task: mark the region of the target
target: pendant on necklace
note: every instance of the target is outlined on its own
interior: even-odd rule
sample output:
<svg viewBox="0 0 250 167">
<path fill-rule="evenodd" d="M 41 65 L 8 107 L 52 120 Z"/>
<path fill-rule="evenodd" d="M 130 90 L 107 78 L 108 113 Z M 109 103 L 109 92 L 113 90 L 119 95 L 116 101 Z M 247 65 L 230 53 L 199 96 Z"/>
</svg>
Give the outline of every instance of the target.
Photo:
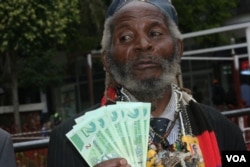
<svg viewBox="0 0 250 167">
<path fill-rule="evenodd" d="M 169 152 L 167 157 L 166 155 L 166 157 L 162 159 L 163 165 L 165 167 L 177 167 L 175 166 L 179 164 L 183 167 L 186 167 L 186 159 L 190 157 L 191 153 L 189 152 L 185 152 L 187 153 L 183 152 L 176 151 L 174 152 Z"/>
<path fill-rule="evenodd" d="M 186 160 L 187 163 L 193 166 L 203 167 L 204 165 L 203 157 L 202 154 L 199 144 L 198 138 L 192 135 L 185 135 L 183 136 L 182 136 L 181 140 L 185 147 L 186 152 L 190 153 L 190 158 Z"/>
<path fill-rule="evenodd" d="M 161 167 L 185 167 L 189 166 L 196 167 L 205 167 L 204 162 L 202 156 L 201 150 L 199 146 L 199 143 L 198 138 L 192 135 L 185 135 L 181 137 L 179 141 L 174 144 L 170 146 L 168 146 L 168 149 L 164 149 L 163 143 L 151 143 L 149 146 L 149 150 L 148 150 L 146 167 L 156 167 L 154 166 Z"/>
</svg>

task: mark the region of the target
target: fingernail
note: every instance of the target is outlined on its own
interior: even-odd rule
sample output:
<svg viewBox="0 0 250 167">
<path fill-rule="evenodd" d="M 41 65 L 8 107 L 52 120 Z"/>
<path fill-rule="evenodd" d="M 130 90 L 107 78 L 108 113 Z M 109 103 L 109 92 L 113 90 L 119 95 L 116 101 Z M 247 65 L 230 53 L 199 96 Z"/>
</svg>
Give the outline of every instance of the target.
<svg viewBox="0 0 250 167">
<path fill-rule="evenodd" d="M 120 162 L 121 165 L 123 165 L 127 164 L 127 161 L 125 159 L 121 159 Z"/>
</svg>

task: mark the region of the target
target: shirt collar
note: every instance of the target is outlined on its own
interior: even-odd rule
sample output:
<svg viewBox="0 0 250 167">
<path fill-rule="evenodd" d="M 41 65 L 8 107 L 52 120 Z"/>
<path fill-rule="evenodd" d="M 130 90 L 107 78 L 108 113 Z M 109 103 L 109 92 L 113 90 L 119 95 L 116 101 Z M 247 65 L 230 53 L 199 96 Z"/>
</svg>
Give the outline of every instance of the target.
<svg viewBox="0 0 250 167">
<path fill-rule="evenodd" d="M 175 91 L 174 90 L 173 86 L 171 86 L 172 91 L 170 92 L 172 92 L 170 100 L 168 104 L 164 110 L 165 111 L 161 114 L 162 115 L 158 117 L 161 117 L 166 118 L 172 121 L 174 120 L 174 116 L 175 112 L 177 109 L 177 102 L 176 104 L 177 99 L 177 95 Z M 138 101 L 132 94 L 125 89 L 123 88 L 121 88 L 121 92 L 125 97 L 127 101 L 136 102 Z"/>
</svg>

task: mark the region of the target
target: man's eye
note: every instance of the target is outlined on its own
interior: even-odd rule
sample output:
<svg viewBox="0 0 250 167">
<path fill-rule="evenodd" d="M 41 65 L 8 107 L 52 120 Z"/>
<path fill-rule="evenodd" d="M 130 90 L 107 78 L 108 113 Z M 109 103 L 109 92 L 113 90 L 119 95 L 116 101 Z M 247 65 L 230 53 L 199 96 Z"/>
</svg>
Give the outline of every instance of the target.
<svg viewBox="0 0 250 167">
<path fill-rule="evenodd" d="M 121 37 L 120 40 L 124 42 L 128 41 L 132 38 L 128 35 L 125 35 Z"/>
<path fill-rule="evenodd" d="M 150 32 L 150 36 L 155 37 L 160 36 L 162 34 L 160 32 L 152 31 L 154 32 Z"/>
</svg>

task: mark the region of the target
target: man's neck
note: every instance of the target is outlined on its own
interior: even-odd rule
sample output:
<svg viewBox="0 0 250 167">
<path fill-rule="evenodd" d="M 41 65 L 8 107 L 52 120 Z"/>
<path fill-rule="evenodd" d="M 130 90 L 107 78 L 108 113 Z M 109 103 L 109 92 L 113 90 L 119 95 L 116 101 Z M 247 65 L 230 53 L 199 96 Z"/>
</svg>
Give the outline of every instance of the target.
<svg viewBox="0 0 250 167">
<path fill-rule="evenodd" d="M 155 101 L 153 101 L 151 102 L 153 107 L 152 110 L 151 114 L 153 115 L 151 116 L 158 117 L 164 112 L 164 111 L 169 102 L 171 97 L 172 91 L 171 89 L 167 89 L 164 94 L 162 98 L 158 99 Z"/>
<path fill-rule="evenodd" d="M 167 106 L 168 105 L 172 95 L 172 86 L 168 85 L 170 86 L 166 89 L 165 90 L 164 94 L 159 98 L 151 101 L 152 100 L 146 101 L 141 99 L 134 96 L 127 90 L 123 88 L 122 87 L 121 91 L 124 96 L 126 96 L 126 100 L 130 101 L 134 101 L 149 102 L 151 103 L 151 112 L 152 116 L 156 117 L 161 115 L 164 111 Z"/>
</svg>

